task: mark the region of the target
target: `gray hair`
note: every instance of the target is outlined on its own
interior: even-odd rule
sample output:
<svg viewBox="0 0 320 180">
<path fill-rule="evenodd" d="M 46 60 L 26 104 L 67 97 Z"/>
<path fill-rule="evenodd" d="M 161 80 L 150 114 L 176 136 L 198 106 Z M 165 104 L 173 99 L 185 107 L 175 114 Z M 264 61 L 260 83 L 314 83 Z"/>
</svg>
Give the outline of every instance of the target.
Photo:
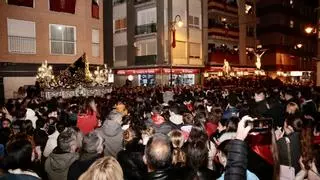
<svg viewBox="0 0 320 180">
<path fill-rule="evenodd" d="M 97 153 L 98 147 L 104 142 L 102 142 L 103 140 L 98 134 L 97 132 L 91 132 L 85 136 L 84 137 L 82 143 L 82 149 L 84 152 L 91 153 Z"/>
<path fill-rule="evenodd" d="M 64 152 L 71 152 L 71 149 L 72 145 L 77 145 L 77 136 L 76 132 L 72 129 L 68 128 L 66 128 L 63 132 L 62 131 L 58 137 L 57 141 L 57 145 L 60 150 Z"/>
</svg>

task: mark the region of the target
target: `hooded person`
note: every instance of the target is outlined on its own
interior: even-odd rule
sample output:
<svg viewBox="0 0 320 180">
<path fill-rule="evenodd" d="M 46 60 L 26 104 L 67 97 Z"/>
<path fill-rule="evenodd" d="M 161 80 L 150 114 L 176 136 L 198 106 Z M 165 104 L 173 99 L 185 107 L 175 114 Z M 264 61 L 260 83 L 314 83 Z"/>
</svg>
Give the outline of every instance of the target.
<svg viewBox="0 0 320 180">
<path fill-rule="evenodd" d="M 54 150 L 49 156 L 45 162 L 45 171 L 47 172 L 49 180 L 67 180 L 67 179 L 69 168 L 79 157 L 79 155 L 76 151 L 78 148 L 77 136 L 77 132 L 70 128 L 69 128 L 59 134 L 57 142 L 58 145 Z"/>
<path fill-rule="evenodd" d="M 171 106 L 169 110 L 170 114 L 170 119 L 169 117 L 170 122 L 174 124 L 175 126 L 179 126 L 183 125 L 183 116 L 179 114 L 179 110 L 177 105 L 172 105 L 174 106 Z"/>
<path fill-rule="evenodd" d="M 26 111 L 27 109 L 26 114 L 26 118 L 25 119 L 27 120 L 31 120 L 32 121 L 32 125 L 35 130 L 36 126 L 36 121 L 38 120 L 38 116 L 37 118 L 35 111 L 31 109 L 27 108 Z"/>
<path fill-rule="evenodd" d="M 146 122 L 146 126 L 154 128 L 155 132 L 158 133 L 168 134 L 172 129 L 172 126 L 165 121 L 164 117 L 161 116 L 161 107 L 159 106 L 154 106 L 151 113 L 151 118 L 149 118 Z"/>
<path fill-rule="evenodd" d="M 104 147 L 105 147 L 104 151 L 104 155 L 107 156 L 111 156 L 116 157 L 118 152 L 122 150 L 123 130 L 121 126 L 122 122 L 123 115 L 120 113 L 115 111 L 111 111 L 111 112 L 108 116 L 104 122 L 103 126 L 99 128 L 96 130 L 99 135 L 103 138 L 104 142 Z"/>
</svg>

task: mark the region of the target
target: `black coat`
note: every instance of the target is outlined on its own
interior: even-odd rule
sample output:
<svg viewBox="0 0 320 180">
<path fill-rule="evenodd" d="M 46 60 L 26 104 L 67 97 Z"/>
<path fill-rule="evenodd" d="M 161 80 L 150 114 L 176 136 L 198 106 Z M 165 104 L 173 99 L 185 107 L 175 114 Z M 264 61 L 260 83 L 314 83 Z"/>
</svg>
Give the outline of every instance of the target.
<svg viewBox="0 0 320 180">
<path fill-rule="evenodd" d="M 246 142 L 239 140 L 231 140 L 229 143 L 227 162 L 225 174 L 224 179 L 227 180 L 245 180 L 247 179 L 246 175 L 247 165 L 248 158 L 247 160 L 248 148 Z"/>
<path fill-rule="evenodd" d="M 96 154 L 97 153 L 92 154 L 86 153 L 87 154 L 82 154 L 79 159 L 80 160 L 76 160 L 70 167 L 68 173 L 68 180 L 78 180 L 79 177 L 93 164 L 96 160 L 100 158 L 100 155 Z"/>
<path fill-rule="evenodd" d="M 194 170 L 187 167 L 176 170 L 176 174 L 178 174 L 181 176 L 176 178 L 178 179 L 185 180 L 195 180 L 193 179 L 202 180 L 209 180 L 216 179 L 220 176 L 212 170 L 209 169 L 205 167 L 203 168 L 201 168 L 197 171 Z"/>
<path fill-rule="evenodd" d="M 295 169 L 295 171 L 297 174 L 300 170 L 299 159 L 301 155 L 300 135 L 300 133 L 296 132 L 295 132 L 294 132 L 287 136 L 286 137 L 288 137 L 290 141 L 289 148 L 290 146 L 291 158 L 291 167 L 292 165 Z M 283 137 L 277 141 L 277 144 L 279 152 L 279 163 L 282 165 L 290 166 L 289 165 L 288 147 L 286 143 L 285 137 Z"/>
<path fill-rule="evenodd" d="M 124 175 L 124 179 L 127 180 L 138 180 L 143 179 L 143 178 L 147 173 L 147 168 L 143 161 L 144 149 L 143 145 L 136 144 L 129 147 L 125 150 L 120 151 L 117 155 L 117 159 L 122 168 Z"/>
</svg>

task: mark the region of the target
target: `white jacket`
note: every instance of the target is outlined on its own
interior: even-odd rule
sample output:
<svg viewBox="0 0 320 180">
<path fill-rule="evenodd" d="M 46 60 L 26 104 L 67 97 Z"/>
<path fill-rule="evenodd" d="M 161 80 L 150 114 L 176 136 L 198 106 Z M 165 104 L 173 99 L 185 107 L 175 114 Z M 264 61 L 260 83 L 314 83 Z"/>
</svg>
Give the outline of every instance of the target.
<svg viewBox="0 0 320 180">
<path fill-rule="evenodd" d="M 50 154 L 54 149 L 57 145 L 57 141 L 59 134 L 60 133 L 56 130 L 54 133 L 48 136 L 48 140 L 46 144 L 45 148 L 43 152 L 43 155 L 46 157 L 48 157 Z"/>
</svg>

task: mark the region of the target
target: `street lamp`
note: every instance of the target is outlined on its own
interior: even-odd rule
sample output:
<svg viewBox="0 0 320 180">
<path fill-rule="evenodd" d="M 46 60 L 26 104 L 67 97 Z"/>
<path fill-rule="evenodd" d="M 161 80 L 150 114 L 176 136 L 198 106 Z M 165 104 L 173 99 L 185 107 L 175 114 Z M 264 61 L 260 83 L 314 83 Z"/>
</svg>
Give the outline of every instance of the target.
<svg viewBox="0 0 320 180">
<path fill-rule="evenodd" d="M 170 27 L 169 31 L 170 30 L 169 34 L 171 37 L 171 31 L 172 33 L 172 39 L 173 37 L 171 45 L 167 45 L 170 49 L 170 46 L 173 48 L 177 47 L 176 46 L 176 40 L 175 36 L 176 30 L 176 26 L 175 28 L 176 24 L 180 29 L 183 25 L 182 19 L 180 15 L 176 15 L 174 19 L 174 21 L 170 22 L 169 23 Z M 170 62 L 169 60 L 170 64 L 170 86 L 172 86 L 173 75 L 172 72 L 172 59 L 171 54 L 169 57 L 168 55 Z M 169 40 L 168 43 L 170 44 Z"/>
</svg>

